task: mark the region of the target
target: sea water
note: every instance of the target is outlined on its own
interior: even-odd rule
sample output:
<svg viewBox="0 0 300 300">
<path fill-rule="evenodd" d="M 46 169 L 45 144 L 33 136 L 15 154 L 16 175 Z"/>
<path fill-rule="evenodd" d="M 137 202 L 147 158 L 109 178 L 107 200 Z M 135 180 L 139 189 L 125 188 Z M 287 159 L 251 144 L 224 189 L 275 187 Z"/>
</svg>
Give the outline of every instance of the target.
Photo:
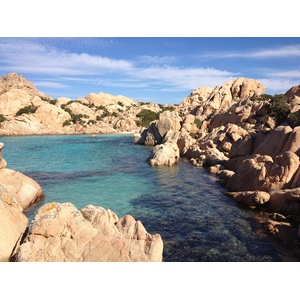
<svg viewBox="0 0 300 300">
<path fill-rule="evenodd" d="M 264 262 L 299 261 L 282 243 L 263 233 L 260 222 L 264 217 L 260 212 L 247 209 L 224 195 L 225 190 L 217 181 L 216 176 L 210 174 L 204 169 L 195 167 L 182 158 L 177 165 L 170 167 L 152 167 L 145 162 L 151 152 L 151 147 L 134 144 L 133 139 L 129 134 L 116 134 L 114 135 L 73 135 L 0 137 L 0 142 L 4 142 L 3 157 L 7 162 L 7 168 L 21 172 L 37 181 L 41 186 L 45 196 L 42 202 L 34 204 L 24 211 L 29 220 L 33 218 L 38 208 L 48 202 L 71 202 L 79 209 L 89 204 L 112 210 L 120 217 L 128 214 L 141 221 L 150 234 L 160 233 L 164 243 L 163 261 L 168 262 Z"/>
</svg>

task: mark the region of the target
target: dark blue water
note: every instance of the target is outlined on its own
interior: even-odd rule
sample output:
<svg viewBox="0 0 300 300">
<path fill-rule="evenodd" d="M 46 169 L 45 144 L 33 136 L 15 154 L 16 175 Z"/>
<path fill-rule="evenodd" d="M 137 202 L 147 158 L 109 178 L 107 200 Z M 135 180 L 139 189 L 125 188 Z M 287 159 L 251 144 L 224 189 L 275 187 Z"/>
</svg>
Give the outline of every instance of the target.
<svg viewBox="0 0 300 300">
<path fill-rule="evenodd" d="M 88 204 L 98 205 L 113 211 L 120 217 L 129 214 L 140 220 L 150 234 L 160 233 L 164 242 L 163 261 L 168 262 L 265 262 L 298 261 L 297 257 L 280 242 L 263 233 L 259 222 L 265 217 L 260 212 L 246 209 L 224 195 L 225 190 L 217 183 L 217 178 L 203 169 L 194 167 L 182 158 L 177 166 L 152 168 L 145 162 L 151 152 L 151 148 L 134 144 L 131 135 L 99 135 L 95 138 L 88 135 L 1 137 L 0 142 L 4 142 L 3 157 L 8 163 L 7 168 L 22 172 L 37 181 L 43 189 L 45 196 L 43 202 L 32 206 L 25 211 L 30 221 L 39 207 L 47 202 L 71 202 L 79 209 Z"/>
</svg>

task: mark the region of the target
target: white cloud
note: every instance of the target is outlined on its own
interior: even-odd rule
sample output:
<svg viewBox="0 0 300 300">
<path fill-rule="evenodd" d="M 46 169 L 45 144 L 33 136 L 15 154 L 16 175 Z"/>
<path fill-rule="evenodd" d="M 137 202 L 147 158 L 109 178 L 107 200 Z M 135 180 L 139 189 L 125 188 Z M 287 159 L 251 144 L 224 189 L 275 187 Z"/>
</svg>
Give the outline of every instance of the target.
<svg viewBox="0 0 300 300">
<path fill-rule="evenodd" d="M 239 58 L 262 59 L 280 58 L 287 57 L 285 58 L 295 57 L 300 57 L 300 45 L 291 45 L 287 46 L 284 46 L 271 49 L 263 49 L 247 51 L 234 52 L 234 51 L 230 52 L 229 50 L 228 52 L 220 51 L 214 52 L 204 53 L 198 56 L 200 58 L 217 58 L 221 59 L 226 58 Z"/>
<path fill-rule="evenodd" d="M 58 89 L 63 89 L 68 88 L 71 86 L 62 83 L 49 81 L 35 81 L 35 86 L 40 87 L 48 87 Z"/>
<path fill-rule="evenodd" d="M 229 80 L 234 76 L 237 76 L 238 74 L 225 71 L 219 70 L 212 68 L 182 68 L 172 67 L 157 67 L 147 68 L 136 70 L 136 76 L 142 78 L 149 80 L 153 80 L 156 84 L 169 86 L 163 89 L 166 90 L 171 90 L 175 91 L 184 90 L 192 90 L 198 88 L 199 86 L 206 85 L 214 87 L 219 84 L 221 84 Z"/>
<path fill-rule="evenodd" d="M 287 92 L 290 88 L 294 86 L 299 85 L 299 80 L 288 79 L 284 79 L 276 77 L 274 78 L 261 78 L 257 79 L 259 82 L 263 84 L 266 88 L 266 89 L 265 93 L 270 94 L 281 94 Z"/>
<path fill-rule="evenodd" d="M 14 69 L 15 72 L 22 72 L 36 74 L 59 75 L 71 75 L 100 74 L 104 72 L 126 71 L 132 68 L 132 64 L 125 60 L 118 60 L 100 56 L 91 55 L 86 53 L 78 54 L 59 50 L 53 47 L 47 47 L 37 43 L 35 40 L 13 39 L 5 39 L 0 42 L 0 57 L 1 69 L 4 70 Z"/>
<path fill-rule="evenodd" d="M 143 55 L 145 56 L 141 56 L 138 58 L 138 62 L 141 63 L 156 65 L 162 65 L 169 64 L 176 61 L 177 60 L 175 56 L 155 56 Z"/>
</svg>

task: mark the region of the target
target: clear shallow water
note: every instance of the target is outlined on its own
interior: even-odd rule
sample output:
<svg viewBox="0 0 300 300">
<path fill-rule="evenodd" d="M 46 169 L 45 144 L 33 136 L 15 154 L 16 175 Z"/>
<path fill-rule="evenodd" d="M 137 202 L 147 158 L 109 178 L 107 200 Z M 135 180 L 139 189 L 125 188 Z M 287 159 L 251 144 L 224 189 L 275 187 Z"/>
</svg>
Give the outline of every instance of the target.
<svg viewBox="0 0 300 300">
<path fill-rule="evenodd" d="M 25 213 L 31 220 L 39 206 L 47 202 L 71 202 L 79 209 L 89 204 L 98 205 L 113 211 L 120 217 L 130 213 L 135 219 L 140 219 L 150 234 L 159 233 L 164 240 L 164 262 L 237 262 L 299 261 L 294 255 L 279 242 L 262 232 L 259 222 L 263 216 L 259 212 L 246 209 L 224 195 L 225 190 L 219 185 L 216 178 L 200 168 L 196 168 L 184 160 L 180 160 L 178 166 L 153 168 L 145 162 L 152 148 L 134 144 L 131 135 L 97 135 L 96 139 L 87 135 L 61 136 L 0 137 L 0 142 L 4 142 L 3 157 L 7 162 L 7 168 L 22 172 L 37 181 L 43 189 L 45 196 L 44 201 L 26 209 Z"/>
</svg>

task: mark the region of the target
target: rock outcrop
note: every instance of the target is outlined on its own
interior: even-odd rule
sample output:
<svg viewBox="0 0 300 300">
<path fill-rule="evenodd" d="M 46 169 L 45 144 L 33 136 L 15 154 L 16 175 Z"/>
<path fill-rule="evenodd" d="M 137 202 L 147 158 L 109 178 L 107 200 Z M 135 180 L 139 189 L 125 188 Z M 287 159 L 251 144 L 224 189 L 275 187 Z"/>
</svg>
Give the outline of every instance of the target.
<svg viewBox="0 0 300 300">
<path fill-rule="evenodd" d="M 9 261 L 17 251 L 24 233 L 27 227 L 28 221 L 27 217 L 22 213 L 24 209 L 32 204 L 43 196 L 42 189 L 38 183 L 29 177 L 21 173 L 6 168 L 6 163 L 2 156 L 1 152 L 4 144 L 0 142 L 0 216 L 1 214 L 0 223 L 0 261 Z"/>
<path fill-rule="evenodd" d="M 35 217 L 30 226 L 29 231 L 16 256 L 16 261 L 23 262 L 136 262 L 162 262 L 163 242 L 159 234 L 152 235 L 148 233 L 141 222 L 135 220 L 132 216 L 127 215 L 119 219 L 117 215 L 111 211 L 100 207 L 89 205 L 79 210 L 72 203 L 48 203 L 39 209 Z"/>
<path fill-rule="evenodd" d="M 0 247 L 0 262 L 7 262 L 14 256 L 20 245 L 21 241 L 26 229 L 28 224 L 28 220 L 25 215 L 21 212 L 21 208 L 16 200 L 0 182 Z"/>
<path fill-rule="evenodd" d="M 11 195 L 15 198 L 22 210 L 35 202 L 40 199 L 43 195 L 42 189 L 40 185 L 36 181 L 22 173 L 12 170 L 4 168 L 0 170 L 0 183 L 5 186 Z"/>
<path fill-rule="evenodd" d="M 300 236 L 299 207 L 300 167 L 300 136 L 300 101 L 299 86 L 292 87 L 282 98 L 263 94 L 266 90 L 264 86 L 256 80 L 245 78 L 236 78 L 212 89 L 205 87 L 198 88 L 182 101 L 175 110 L 182 118 L 181 126 L 178 132 L 179 136 L 177 142 L 180 155 L 190 161 L 194 166 L 208 168 L 209 172 L 216 175 L 220 178 L 220 182 L 227 190 L 226 194 L 237 202 L 247 207 L 260 209 L 265 212 L 281 214 L 284 221 L 270 220 L 262 224 L 264 229 L 272 235 L 286 243 L 295 243 Z M 144 132 L 154 134 L 157 127 L 153 126 Z M 163 151 L 165 143 L 163 142 L 155 149 Z M 147 143 L 147 134 L 142 142 Z"/>
<path fill-rule="evenodd" d="M 153 103 L 145 103 L 134 100 L 121 95 L 117 96 L 112 95 L 101 92 L 97 94 L 93 93 L 88 94 L 85 98 L 78 98 L 74 100 L 64 97 L 54 99 L 37 90 L 35 86 L 21 75 L 13 73 L 0 77 L 0 135 L 33 135 L 56 134 L 100 134 L 138 131 L 142 128 L 140 124 L 141 118 L 137 116 L 141 110 L 146 109 L 157 112 L 171 105 L 160 105 Z"/>
<path fill-rule="evenodd" d="M 147 162 L 152 166 L 171 166 L 177 163 L 180 157 L 179 146 L 178 148 L 177 142 L 179 134 L 178 132 L 174 132 L 170 129 L 166 134 L 162 144 L 158 144 L 153 148 L 149 158 L 148 157 Z"/>
</svg>

